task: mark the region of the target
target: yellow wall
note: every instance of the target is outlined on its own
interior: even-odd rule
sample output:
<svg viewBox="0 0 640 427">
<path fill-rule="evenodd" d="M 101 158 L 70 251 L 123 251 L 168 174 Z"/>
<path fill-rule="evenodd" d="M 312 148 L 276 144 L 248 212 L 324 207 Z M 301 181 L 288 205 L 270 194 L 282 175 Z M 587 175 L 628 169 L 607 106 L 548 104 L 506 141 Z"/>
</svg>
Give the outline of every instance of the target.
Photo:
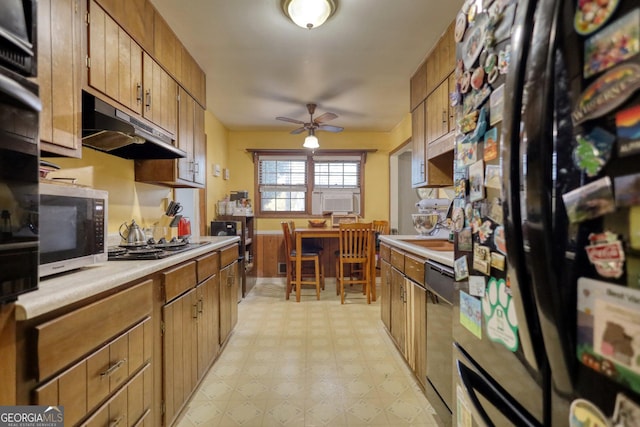
<svg viewBox="0 0 640 427">
<path fill-rule="evenodd" d="M 228 137 L 228 132 L 214 115 L 207 111 L 205 113 L 205 131 L 207 139 L 207 171 L 206 190 L 207 208 L 205 222 L 208 226 L 210 221 L 214 219 L 216 215 L 216 202 L 223 199 L 228 192 L 226 185 L 228 181 L 224 180 L 223 175 L 223 169 L 228 168 L 228 151 L 227 147 Z M 214 177 L 213 170 L 215 165 L 220 165 L 220 175 Z"/>
<path fill-rule="evenodd" d="M 320 132 L 318 136 L 320 144 L 320 149 L 377 149 L 376 153 L 368 153 L 364 171 L 365 179 L 364 185 L 365 191 L 365 220 L 380 219 L 388 219 L 389 198 L 388 194 L 389 182 L 388 153 L 393 144 L 390 133 L 382 132 L 342 132 L 337 134 L 324 132 Z M 248 190 L 252 199 L 254 198 L 254 166 L 251 155 L 245 150 L 250 149 L 300 149 L 305 135 L 292 135 L 285 131 L 275 131 L 263 132 L 254 132 L 229 132 L 229 144 L 228 148 L 230 175 L 227 188 L 231 190 Z M 261 231 L 266 230 L 281 230 L 280 219 L 257 219 L 256 228 Z M 301 226 L 303 221 L 297 219 Z"/>
<path fill-rule="evenodd" d="M 123 222 L 130 223 L 133 218 L 142 226 L 150 226 L 161 219 L 163 212 L 163 199 L 173 196 L 171 189 L 164 187 L 135 182 L 133 160 L 124 159 L 88 148 L 83 146 L 82 159 L 58 158 L 49 158 L 48 160 L 60 166 L 61 170 L 52 173 L 49 177 L 72 177 L 77 178 L 77 183 L 109 192 L 108 217 L 108 233 L 116 233 Z"/>
</svg>

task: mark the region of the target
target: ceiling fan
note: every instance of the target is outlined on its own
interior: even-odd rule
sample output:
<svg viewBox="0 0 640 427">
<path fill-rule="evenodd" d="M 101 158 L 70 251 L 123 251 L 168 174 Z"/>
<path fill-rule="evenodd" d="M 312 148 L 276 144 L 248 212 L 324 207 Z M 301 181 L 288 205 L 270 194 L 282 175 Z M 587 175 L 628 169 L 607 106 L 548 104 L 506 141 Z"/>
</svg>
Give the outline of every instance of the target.
<svg viewBox="0 0 640 427">
<path fill-rule="evenodd" d="M 340 132 L 345 128 L 325 124 L 325 122 L 332 120 L 338 117 L 336 113 L 327 112 L 319 116 L 314 119 L 313 116 L 316 108 L 316 104 L 311 103 L 306 105 L 310 118 L 308 122 L 303 121 L 286 117 L 276 117 L 277 120 L 298 124 L 303 125 L 289 133 L 294 134 L 299 134 L 307 130 L 312 136 L 316 130 L 334 132 Z"/>
</svg>

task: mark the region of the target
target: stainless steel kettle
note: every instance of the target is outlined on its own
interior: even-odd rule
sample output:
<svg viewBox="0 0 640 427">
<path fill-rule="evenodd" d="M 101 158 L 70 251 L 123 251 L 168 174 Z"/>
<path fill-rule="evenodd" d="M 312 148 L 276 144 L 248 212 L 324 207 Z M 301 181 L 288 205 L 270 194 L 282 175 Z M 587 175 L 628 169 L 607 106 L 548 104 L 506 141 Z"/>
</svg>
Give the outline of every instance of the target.
<svg viewBox="0 0 640 427">
<path fill-rule="evenodd" d="M 119 233 L 122 238 L 124 243 L 128 245 L 142 245 L 146 244 L 146 238 L 144 233 L 142 229 L 136 223 L 132 218 L 131 224 L 128 226 L 126 222 L 121 225 L 119 229 Z"/>
</svg>

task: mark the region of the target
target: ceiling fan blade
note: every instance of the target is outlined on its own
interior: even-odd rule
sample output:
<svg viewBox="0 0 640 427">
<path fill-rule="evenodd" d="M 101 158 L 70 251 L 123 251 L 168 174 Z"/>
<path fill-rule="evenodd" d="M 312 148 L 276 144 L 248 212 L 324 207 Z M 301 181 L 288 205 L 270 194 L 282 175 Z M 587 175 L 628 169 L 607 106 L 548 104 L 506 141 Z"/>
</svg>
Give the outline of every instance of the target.
<svg viewBox="0 0 640 427">
<path fill-rule="evenodd" d="M 286 117 L 279 117 L 281 116 L 275 118 L 278 120 L 292 123 L 299 124 L 303 124 L 306 122 Z"/>
<path fill-rule="evenodd" d="M 325 113 L 317 117 L 314 121 L 317 123 L 321 123 L 329 121 L 334 119 L 338 117 L 338 115 L 334 113 L 328 112 Z"/>
<path fill-rule="evenodd" d="M 319 130 L 331 132 L 340 132 L 344 130 L 344 128 L 342 127 L 334 126 L 330 125 L 326 125 L 322 124 L 323 125 L 319 125 L 317 129 Z"/>
<path fill-rule="evenodd" d="M 303 132 L 307 129 L 306 126 L 302 126 L 304 127 L 297 128 L 290 132 L 292 134 L 299 134 Z"/>
</svg>

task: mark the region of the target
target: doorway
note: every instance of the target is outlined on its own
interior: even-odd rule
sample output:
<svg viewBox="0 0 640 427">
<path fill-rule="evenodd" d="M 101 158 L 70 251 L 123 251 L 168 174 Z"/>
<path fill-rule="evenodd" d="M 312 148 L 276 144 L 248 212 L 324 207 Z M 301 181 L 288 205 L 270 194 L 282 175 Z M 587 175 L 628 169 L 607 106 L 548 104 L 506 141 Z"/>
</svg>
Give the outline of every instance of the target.
<svg viewBox="0 0 640 427">
<path fill-rule="evenodd" d="M 412 188 L 411 177 L 411 158 L 412 154 L 411 147 L 411 141 L 408 141 L 396 151 L 389 155 L 390 166 L 390 225 L 392 232 L 402 235 L 412 235 L 416 234 L 410 214 L 417 213 L 417 209 L 415 205 L 419 200 L 416 190 Z"/>
</svg>

